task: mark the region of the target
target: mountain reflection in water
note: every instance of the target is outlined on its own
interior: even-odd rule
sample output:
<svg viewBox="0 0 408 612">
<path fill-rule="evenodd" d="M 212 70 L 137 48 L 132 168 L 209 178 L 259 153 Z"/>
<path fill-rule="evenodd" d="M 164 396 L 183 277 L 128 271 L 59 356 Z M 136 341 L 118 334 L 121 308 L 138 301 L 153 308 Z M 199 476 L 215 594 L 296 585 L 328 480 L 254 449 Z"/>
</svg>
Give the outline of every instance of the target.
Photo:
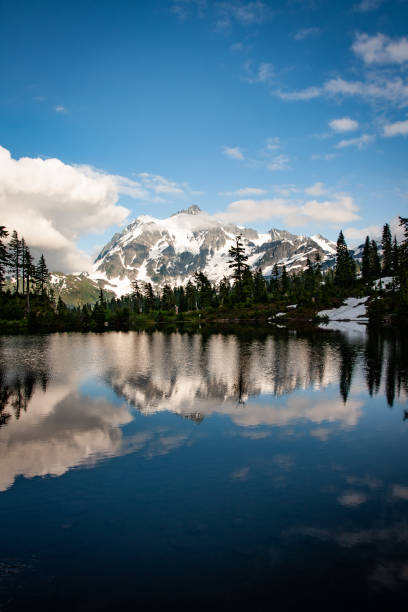
<svg viewBox="0 0 408 612">
<path fill-rule="evenodd" d="M 183 436 L 177 433 L 177 426 L 165 435 L 152 429 L 125 435 L 121 429 L 135 419 L 134 409 L 144 415 L 169 411 L 198 422 L 214 414 L 225 415 L 237 426 L 250 429 L 247 434 L 254 438 L 267 434 L 255 431 L 256 427 L 292 427 L 298 424 L 308 425 L 311 436 L 325 441 L 335 429 L 352 428 L 358 424 L 364 400 L 358 392 L 349 398 L 354 374 L 359 392 L 364 377 L 370 395 L 384 393 L 391 407 L 396 397 L 404 400 L 407 393 L 407 351 L 401 339 L 376 333 L 363 334 L 349 338 L 343 334 L 317 334 L 301 337 L 286 332 L 251 336 L 218 333 L 206 335 L 182 333 L 134 332 L 99 335 L 66 334 L 29 337 L 5 337 L 1 338 L 0 377 L 0 490 L 6 490 L 17 476 L 61 475 L 74 466 L 95 464 L 102 458 L 142 450 L 148 454 L 166 453 L 184 442 Z M 338 395 L 323 392 L 338 387 Z M 310 391 L 304 394 L 294 393 L 299 390 Z"/>
<path fill-rule="evenodd" d="M 408 596 L 408 503 L 407 340 L 387 333 L 296 333 L 285 331 L 242 330 L 236 333 L 141 332 L 0 337 L 0 610 L 86 610 L 144 609 L 206 610 L 215 605 L 225 610 L 297 610 L 322 606 L 326 609 L 399 609 Z"/>
</svg>

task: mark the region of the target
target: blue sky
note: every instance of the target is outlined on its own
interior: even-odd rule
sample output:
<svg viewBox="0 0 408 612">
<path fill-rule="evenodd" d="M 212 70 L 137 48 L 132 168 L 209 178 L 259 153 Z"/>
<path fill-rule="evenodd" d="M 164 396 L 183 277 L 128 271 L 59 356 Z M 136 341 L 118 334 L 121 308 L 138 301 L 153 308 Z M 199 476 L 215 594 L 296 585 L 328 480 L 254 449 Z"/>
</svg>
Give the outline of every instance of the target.
<svg viewBox="0 0 408 612">
<path fill-rule="evenodd" d="M 408 6 L 407 0 L 372 0 L 338 1 L 310 0 L 253 1 L 160 0 L 148 2 L 31 2 L 2 0 L 0 8 L 0 190 L 2 224 L 19 230 L 34 247 L 60 253 L 60 267 L 77 268 L 121 226 L 140 214 L 164 217 L 195 202 L 211 215 L 264 230 L 277 226 L 298 233 L 321 233 L 335 240 L 341 227 L 351 244 L 398 214 L 408 215 L 407 143 L 408 139 Z"/>
</svg>

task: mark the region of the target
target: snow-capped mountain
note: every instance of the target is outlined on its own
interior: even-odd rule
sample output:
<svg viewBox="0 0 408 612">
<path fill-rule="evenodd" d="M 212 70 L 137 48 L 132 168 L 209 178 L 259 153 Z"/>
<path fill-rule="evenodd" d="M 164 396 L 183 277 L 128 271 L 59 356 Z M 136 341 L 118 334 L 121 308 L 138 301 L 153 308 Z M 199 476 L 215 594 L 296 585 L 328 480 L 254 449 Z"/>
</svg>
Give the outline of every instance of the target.
<svg viewBox="0 0 408 612">
<path fill-rule="evenodd" d="M 326 265 L 330 264 L 335 254 L 335 244 L 320 235 L 310 237 L 292 234 L 284 230 L 271 229 L 268 233 L 259 233 L 255 230 L 231 224 L 223 223 L 193 205 L 165 219 L 159 219 L 144 215 L 139 217 L 120 233 L 116 233 L 95 260 L 94 269 L 90 276 L 94 279 L 106 279 L 118 295 L 129 293 L 132 280 L 151 282 L 155 286 L 186 284 L 196 271 L 202 270 L 212 282 L 219 282 L 223 276 L 230 276 L 228 249 L 235 243 L 236 236 L 241 234 L 251 270 L 261 268 L 265 276 L 269 276 L 275 263 L 279 266 L 285 264 L 288 270 L 300 270 L 305 268 L 307 257 L 313 258 L 318 251 Z"/>
</svg>

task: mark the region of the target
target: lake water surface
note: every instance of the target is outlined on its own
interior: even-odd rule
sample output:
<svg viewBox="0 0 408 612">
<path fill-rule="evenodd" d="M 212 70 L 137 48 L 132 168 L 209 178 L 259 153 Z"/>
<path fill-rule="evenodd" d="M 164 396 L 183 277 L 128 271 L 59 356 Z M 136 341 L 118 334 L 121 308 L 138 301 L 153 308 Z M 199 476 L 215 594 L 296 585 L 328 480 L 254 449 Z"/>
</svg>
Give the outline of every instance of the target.
<svg viewBox="0 0 408 612">
<path fill-rule="evenodd" d="M 402 338 L 365 332 L 296 334 L 283 330 L 253 332 L 242 329 L 237 333 L 143 332 L 0 337 L 0 610 L 116 610 L 209 609 L 288 610 L 306 607 L 336 609 L 402 609 L 408 598 L 408 478 L 407 347 Z"/>
</svg>

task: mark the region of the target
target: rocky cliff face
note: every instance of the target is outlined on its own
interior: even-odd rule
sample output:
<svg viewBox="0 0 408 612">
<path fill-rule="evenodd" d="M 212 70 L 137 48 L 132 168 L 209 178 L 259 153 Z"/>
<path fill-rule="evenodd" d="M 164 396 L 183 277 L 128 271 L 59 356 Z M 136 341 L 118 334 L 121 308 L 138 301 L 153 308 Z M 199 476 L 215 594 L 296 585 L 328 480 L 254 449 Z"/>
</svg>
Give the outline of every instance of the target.
<svg viewBox="0 0 408 612">
<path fill-rule="evenodd" d="M 223 276 L 231 274 L 228 265 L 228 251 L 238 234 L 242 235 L 250 267 L 254 269 L 261 268 L 265 276 L 269 276 L 275 263 L 279 266 L 285 264 L 288 270 L 300 270 L 305 268 L 307 257 L 312 258 L 319 252 L 325 265 L 329 265 L 335 255 L 335 244 L 319 235 L 310 237 L 295 235 L 283 230 L 273 229 L 263 234 L 251 229 L 223 223 L 215 219 L 194 205 L 165 219 L 158 219 L 145 215 L 139 217 L 121 232 L 114 235 L 111 240 L 102 250 L 96 259 L 91 278 L 108 280 L 118 295 L 129 292 L 133 280 L 150 282 L 156 286 L 185 284 L 197 270 L 202 270 L 212 282 L 219 282 Z"/>
</svg>

